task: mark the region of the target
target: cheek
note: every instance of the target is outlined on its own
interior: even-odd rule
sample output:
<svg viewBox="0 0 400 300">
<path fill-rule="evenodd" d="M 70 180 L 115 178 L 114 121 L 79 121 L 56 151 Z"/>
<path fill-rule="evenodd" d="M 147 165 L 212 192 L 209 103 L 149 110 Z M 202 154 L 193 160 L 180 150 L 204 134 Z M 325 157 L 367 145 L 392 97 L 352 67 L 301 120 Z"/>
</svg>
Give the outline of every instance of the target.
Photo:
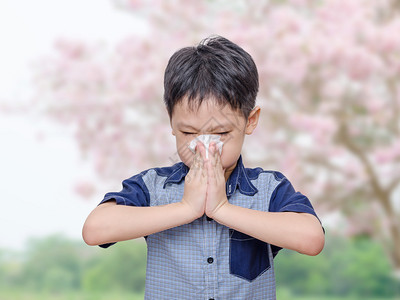
<svg viewBox="0 0 400 300">
<path fill-rule="evenodd" d="M 230 139 L 225 142 L 223 148 L 221 160 L 222 162 L 223 168 L 227 168 L 231 166 L 236 163 L 240 155 L 242 146 L 242 141 L 238 139 Z"/>
<path fill-rule="evenodd" d="M 232 145 L 224 145 L 221 158 L 222 164 L 224 168 L 230 165 L 232 160 L 236 160 L 234 159 L 237 155 L 237 154 L 235 150 L 235 147 L 228 147 Z"/>
<path fill-rule="evenodd" d="M 186 165 L 190 167 L 193 159 L 194 155 L 188 147 L 188 145 L 190 142 L 191 141 L 181 140 L 177 141 L 177 148 L 178 154 L 182 162 L 184 162 Z"/>
<path fill-rule="evenodd" d="M 230 153 L 239 151 L 240 153 L 241 147 L 241 140 L 237 138 L 231 137 L 232 138 L 228 138 L 224 141 L 223 149 L 223 153 L 226 149 L 226 152 L 230 152 Z"/>
</svg>

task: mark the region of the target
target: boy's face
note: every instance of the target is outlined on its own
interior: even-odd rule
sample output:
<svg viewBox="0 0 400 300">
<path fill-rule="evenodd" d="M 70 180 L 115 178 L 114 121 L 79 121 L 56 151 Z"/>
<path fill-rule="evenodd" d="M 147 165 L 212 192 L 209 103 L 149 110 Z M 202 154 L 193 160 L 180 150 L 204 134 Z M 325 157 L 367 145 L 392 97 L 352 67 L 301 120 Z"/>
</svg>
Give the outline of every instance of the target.
<svg viewBox="0 0 400 300">
<path fill-rule="evenodd" d="M 198 136 L 204 134 L 213 134 L 221 136 L 221 140 L 224 144 L 222 149 L 221 160 L 224 171 L 226 180 L 235 167 L 241 151 L 244 140 L 245 134 L 251 134 L 257 125 L 260 110 L 257 106 L 250 114 L 247 121 L 239 110 L 233 110 L 228 104 L 222 107 L 216 103 L 213 99 L 205 99 L 197 110 L 191 110 L 188 105 L 188 101 L 184 99 L 174 107 L 171 119 L 172 134 L 176 137 L 176 143 L 178 154 L 183 163 L 190 167 L 192 163 L 194 155 L 188 147 L 191 141 Z"/>
</svg>

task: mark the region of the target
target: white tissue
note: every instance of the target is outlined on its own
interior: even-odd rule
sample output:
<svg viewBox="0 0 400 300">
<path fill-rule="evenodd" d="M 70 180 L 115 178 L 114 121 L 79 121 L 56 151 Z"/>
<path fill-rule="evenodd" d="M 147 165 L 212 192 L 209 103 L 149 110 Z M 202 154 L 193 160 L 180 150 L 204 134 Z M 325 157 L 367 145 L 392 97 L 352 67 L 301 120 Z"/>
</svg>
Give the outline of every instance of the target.
<svg viewBox="0 0 400 300">
<path fill-rule="evenodd" d="M 194 154 L 196 146 L 198 140 L 199 141 L 205 146 L 206 152 L 206 157 L 208 160 L 208 154 L 210 143 L 213 142 L 215 143 L 217 148 L 218 148 L 220 155 L 222 152 L 223 143 L 224 142 L 220 141 L 221 136 L 219 135 L 199 135 L 199 136 L 191 141 L 188 147 Z"/>
</svg>

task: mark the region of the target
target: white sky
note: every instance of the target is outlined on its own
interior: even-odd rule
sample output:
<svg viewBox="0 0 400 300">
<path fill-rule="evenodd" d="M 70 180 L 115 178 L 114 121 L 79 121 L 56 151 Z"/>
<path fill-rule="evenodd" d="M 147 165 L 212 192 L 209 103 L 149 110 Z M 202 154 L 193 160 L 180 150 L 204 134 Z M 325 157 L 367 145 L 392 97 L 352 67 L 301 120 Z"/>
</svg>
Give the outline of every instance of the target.
<svg viewBox="0 0 400 300">
<path fill-rule="evenodd" d="M 93 176 L 90 167 L 82 162 L 74 140 L 67 129 L 33 115 L 5 115 L 0 112 L 0 191 L 1 195 L 0 224 L 0 248 L 21 249 L 29 237 L 39 237 L 54 233 L 61 233 L 74 238 L 81 238 L 81 228 L 86 217 L 104 195 L 97 195 L 91 200 L 83 200 L 73 193 L 73 184 L 82 177 Z M 26 1 L 18 0 L 0 0 L 0 103 L 22 101 L 26 100 L 32 92 L 30 81 L 31 74 L 29 65 L 36 59 L 52 52 L 53 42 L 58 38 L 62 37 L 92 41 L 101 41 L 111 45 L 127 36 L 137 33 L 142 35 L 145 31 L 145 24 L 131 15 L 114 7 L 111 0 L 72 0 L 66 1 L 44 0 Z M 45 137 L 41 142 L 37 138 L 39 132 L 43 132 Z"/>
</svg>

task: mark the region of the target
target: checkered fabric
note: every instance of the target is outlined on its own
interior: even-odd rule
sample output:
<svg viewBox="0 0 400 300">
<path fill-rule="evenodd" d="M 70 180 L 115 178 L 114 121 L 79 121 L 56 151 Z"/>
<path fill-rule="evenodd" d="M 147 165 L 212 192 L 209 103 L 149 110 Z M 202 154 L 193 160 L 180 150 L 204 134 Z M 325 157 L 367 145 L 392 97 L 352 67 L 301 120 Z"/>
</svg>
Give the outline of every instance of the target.
<svg viewBox="0 0 400 300">
<path fill-rule="evenodd" d="M 184 299 L 210 299 L 239 300 L 276 299 L 273 259 L 280 249 L 224 226 L 204 216 L 190 223 L 150 235 L 146 238 L 148 251 L 145 293 L 145 299 L 159 300 Z M 244 168 L 241 157 L 226 184 L 226 190 L 229 202 L 236 205 L 256 210 L 277 212 L 284 211 L 306 212 L 316 215 L 312 206 L 307 197 L 295 191 L 289 181 L 279 172 L 264 171 L 260 168 L 250 169 Z M 171 167 L 149 169 L 124 181 L 122 191 L 106 194 L 102 202 L 114 199 L 119 205 L 150 206 L 164 205 L 181 201 L 188 167 L 181 162 Z"/>
</svg>

